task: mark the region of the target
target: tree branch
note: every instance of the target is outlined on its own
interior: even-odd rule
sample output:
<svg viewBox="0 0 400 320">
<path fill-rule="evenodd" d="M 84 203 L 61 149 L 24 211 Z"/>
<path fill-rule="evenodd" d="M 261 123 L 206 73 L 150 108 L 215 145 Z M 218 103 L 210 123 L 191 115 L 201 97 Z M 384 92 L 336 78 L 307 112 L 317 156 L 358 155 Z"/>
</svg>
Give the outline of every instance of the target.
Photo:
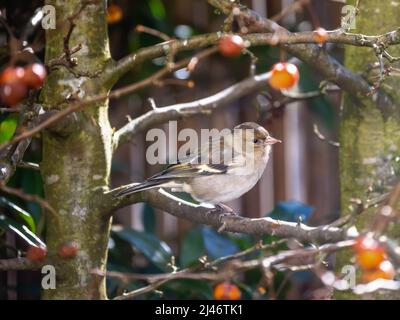
<svg viewBox="0 0 400 320">
<path fill-rule="evenodd" d="M 42 263 L 33 262 L 26 258 L 11 258 L 9 259 L 1 259 L 0 262 L 0 271 L 15 270 L 31 270 L 38 269 L 44 264 Z"/>
<path fill-rule="evenodd" d="M 192 222 L 208 225 L 223 231 L 243 233 L 253 235 L 260 235 L 267 234 L 285 238 L 295 238 L 300 241 L 317 243 L 336 242 L 347 238 L 344 230 L 337 228 L 327 226 L 311 227 L 303 224 L 276 220 L 268 217 L 264 218 L 253 219 L 229 215 L 214 209 L 188 202 L 174 196 L 166 192 L 162 189 L 156 190 L 148 190 L 123 197 L 115 197 L 115 195 L 120 189 L 126 187 L 121 187 L 104 194 L 103 199 L 103 206 L 106 208 L 104 212 L 110 212 L 116 209 L 136 203 L 141 202 L 147 202 L 153 207 L 158 208 L 167 212 L 174 216 L 188 220 Z"/>
<path fill-rule="evenodd" d="M 179 279 L 191 279 L 211 281 L 222 281 L 233 278 L 238 273 L 258 268 L 269 269 L 274 266 L 289 260 L 309 258 L 313 259 L 320 254 L 330 254 L 337 251 L 349 248 L 354 244 L 354 240 L 347 240 L 336 243 L 330 243 L 317 247 L 310 247 L 292 250 L 288 250 L 262 259 L 256 259 L 248 261 L 241 261 L 237 260 L 233 261 L 228 268 L 216 270 L 212 270 L 208 269 L 208 272 L 200 272 L 194 268 L 188 268 L 177 271 L 173 273 L 157 274 L 129 274 L 117 272 L 109 272 L 105 273 L 106 276 L 117 278 L 125 282 L 130 280 L 137 279 L 146 280 L 150 283 L 149 285 L 113 298 L 116 300 L 128 300 L 138 296 L 152 291 L 169 281 Z M 294 269 L 290 266 L 287 266 L 287 269 Z M 303 268 L 297 268 L 299 272 Z M 201 270 L 208 268 L 199 268 Z"/>
<path fill-rule="evenodd" d="M 286 46 L 287 51 L 300 59 L 310 65 L 322 75 L 325 79 L 335 83 L 341 88 L 347 91 L 364 95 L 368 95 L 372 89 L 370 85 L 360 76 L 352 72 L 344 67 L 318 46 L 313 44 L 295 44 L 297 45 Z M 246 26 L 249 33 L 262 32 L 272 32 L 276 37 L 289 36 L 293 35 L 287 30 L 275 22 L 266 18 L 261 17 L 257 13 L 242 6 L 239 8 L 238 5 L 228 0 L 207 0 L 209 4 L 220 10 L 226 14 L 231 14 L 233 9 L 236 7 L 240 9 L 238 13 L 235 17 L 241 26 Z M 399 42 L 397 30 L 393 35 L 394 43 Z"/>
<path fill-rule="evenodd" d="M 334 60 L 327 55 L 319 46 L 315 45 L 316 41 L 314 32 L 305 32 L 291 33 L 271 20 L 268 24 L 263 24 L 254 32 L 269 32 L 267 33 L 254 33 L 241 36 L 250 46 L 273 45 L 277 45 L 312 44 L 307 46 L 295 46 L 295 48 L 288 48 L 288 50 L 306 62 L 311 63 L 316 56 L 322 56 L 318 59 L 327 63 L 327 67 L 318 67 L 326 69 L 325 72 L 320 71 L 328 79 L 332 78 L 332 68 L 337 68 L 340 73 L 344 73 L 349 76 L 348 71 Z M 117 62 L 112 64 L 105 70 L 103 81 L 108 82 L 114 82 L 131 69 L 145 61 L 166 55 L 172 50 L 177 53 L 178 52 L 202 48 L 210 45 L 217 44 L 223 33 L 211 33 L 193 37 L 189 39 L 181 40 L 175 39 L 163 42 L 154 46 L 143 48 L 134 53 L 123 58 Z M 341 30 L 328 31 L 326 42 L 331 43 L 338 43 L 359 46 L 373 47 L 379 45 L 387 46 L 400 44 L 400 34 L 399 30 L 394 30 L 378 36 L 368 36 L 361 34 L 346 33 Z M 339 82 L 345 79 L 342 77 L 338 77 Z M 248 10 L 253 17 L 256 14 Z M 270 31 L 279 31 L 271 35 Z M 338 81 L 338 85 L 345 89 Z M 277 25 L 279 29 L 275 30 Z"/>
<path fill-rule="evenodd" d="M 266 86 L 269 73 L 265 73 L 247 78 L 211 96 L 190 102 L 177 104 L 154 109 L 131 121 L 114 133 L 114 147 L 115 149 L 122 144 L 133 139 L 136 134 L 155 125 L 163 123 L 166 121 L 179 119 L 191 115 L 204 113 L 208 113 L 218 108 L 223 105 L 231 102 L 243 96 L 258 90 Z"/>
</svg>

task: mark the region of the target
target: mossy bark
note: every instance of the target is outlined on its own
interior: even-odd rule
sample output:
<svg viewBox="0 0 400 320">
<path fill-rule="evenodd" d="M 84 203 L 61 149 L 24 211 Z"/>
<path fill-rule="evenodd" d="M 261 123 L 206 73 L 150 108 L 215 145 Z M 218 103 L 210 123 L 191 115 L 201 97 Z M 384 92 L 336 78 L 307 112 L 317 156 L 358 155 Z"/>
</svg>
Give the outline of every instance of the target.
<svg viewBox="0 0 400 320">
<path fill-rule="evenodd" d="M 398 82 L 398 77 L 393 76 L 385 80 L 381 86 L 381 90 L 390 100 L 385 99 L 382 95 L 376 94 L 371 97 L 355 98 L 348 93 L 344 94 L 341 116 L 340 139 L 341 146 L 340 153 L 341 206 L 343 216 L 350 213 L 351 198 L 358 198 L 365 201 L 366 199 L 389 191 L 400 174 L 400 165 L 398 160 L 400 155 L 400 110 L 398 104 L 400 100 L 400 92 Z M 360 10 L 356 20 L 357 29 L 352 32 L 370 35 L 380 34 L 397 28 L 400 15 L 400 6 L 389 0 L 380 1 L 364 0 L 360 2 Z M 345 65 L 352 70 L 358 72 L 365 72 L 369 65 L 377 62 L 377 57 L 373 49 L 347 46 L 345 50 Z M 376 208 L 372 208 L 358 218 L 357 227 L 360 232 L 369 227 L 376 212 Z M 352 252 L 338 255 L 338 271 L 345 265 L 355 263 L 351 260 Z M 392 226 L 388 234 L 395 239 L 399 239 L 399 227 Z M 346 299 L 354 299 L 358 297 L 352 294 L 337 293 L 335 298 Z M 387 50 L 394 56 L 400 56 L 400 48 L 392 47 Z M 398 295 L 391 294 L 385 298 L 398 298 Z M 379 76 L 379 68 L 375 74 Z"/>
<path fill-rule="evenodd" d="M 43 299 L 106 299 L 105 281 L 103 277 L 93 276 L 92 269 L 104 270 L 107 256 L 107 247 L 110 225 L 110 219 L 104 219 L 105 214 L 99 206 L 101 195 L 108 186 L 111 162 L 111 143 L 112 133 L 108 119 L 108 100 L 94 104 L 85 106 L 66 121 L 62 131 L 47 130 L 43 132 L 43 160 L 41 164 L 41 171 L 45 187 L 46 199 L 55 210 L 55 214 L 48 214 L 46 230 L 46 240 L 50 257 L 56 268 L 56 290 L 43 290 Z M 84 100 L 95 95 L 106 93 L 109 89 L 101 83 L 99 76 L 110 60 L 107 27 L 105 20 L 106 0 L 95 0 L 84 6 L 84 1 L 78 0 L 65 1 L 49 0 L 45 4 L 53 5 L 56 9 L 57 29 L 46 31 L 46 63 L 59 58 L 64 54 L 64 39 L 70 27 L 68 18 L 73 17 L 74 26 L 69 43 L 69 49 L 79 45 L 81 49 L 72 56 L 77 63 L 72 72 L 66 67 L 62 66 L 51 72 L 42 91 L 41 99 L 45 108 L 67 108 L 74 99 Z M 75 242 L 80 250 L 74 259 L 62 259 L 56 254 L 58 247 L 70 241 Z"/>
</svg>

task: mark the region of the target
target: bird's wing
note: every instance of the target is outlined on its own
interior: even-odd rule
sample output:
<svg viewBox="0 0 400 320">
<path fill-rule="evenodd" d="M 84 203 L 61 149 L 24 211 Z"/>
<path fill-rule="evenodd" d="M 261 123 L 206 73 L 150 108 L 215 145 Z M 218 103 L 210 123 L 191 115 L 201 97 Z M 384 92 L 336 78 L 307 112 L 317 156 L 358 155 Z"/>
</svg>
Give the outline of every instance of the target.
<svg viewBox="0 0 400 320">
<path fill-rule="evenodd" d="M 235 151 L 232 146 L 233 146 L 232 136 L 224 135 L 211 140 L 203 144 L 185 157 L 179 159 L 177 164 L 202 164 L 206 165 L 209 164 L 212 168 L 211 173 L 216 168 L 221 169 L 235 164 L 238 155 L 241 155 Z M 208 169 L 203 167 L 200 169 Z"/>
<path fill-rule="evenodd" d="M 182 164 L 178 164 L 170 165 L 168 168 L 153 176 L 149 178 L 142 183 L 127 187 L 120 191 L 116 195 L 117 197 L 149 189 L 156 187 L 160 187 L 164 186 L 171 187 L 170 185 L 175 183 L 179 184 L 179 180 L 183 182 L 186 179 L 192 178 L 195 176 L 207 176 L 217 174 L 222 174 L 227 172 L 227 166 L 223 164 L 194 164 L 188 163 Z"/>
<path fill-rule="evenodd" d="M 152 181 L 167 180 L 181 180 L 186 178 L 192 178 L 195 176 L 203 176 L 217 174 L 222 174 L 227 172 L 227 165 L 223 164 L 204 164 L 182 163 L 171 165 L 163 171 L 153 176 L 146 180 L 148 182 Z"/>
<path fill-rule="evenodd" d="M 164 170 L 152 176 L 142 183 L 127 188 L 119 192 L 117 196 L 128 194 L 160 186 L 167 185 L 172 182 L 178 183 L 197 176 L 207 176 L 223 174 L 237 166 L 240 154 L 234 151 L 229 146 L 229 139 L 225 140 L 223 136 L 206 143 L 186 157 L 179 160 L 178 164 L 173 164 L 169 166 Z M 212 158 L 211 154 L 215 154 L 219 155 L 219 163 L 212 163 Z M 231 153 L 231 157 L 229 157 L 229 153 Z"/>
<path fill-rule="evenodd" d="M 147 179 L 146 181 L 173 180 L 189 178 L 193 178 L 195 176 L 207 176 L 215 174 L 222 174 L 227 172 L 229 165 L 223 161 L 224 159 L 224 152 L 228 152 L 226 147 L 224 149 L 224 142 L 222 138 L 219 138 L 202 145 L 199 149 L 195 150 L 192 154 L 184 158 L 179 159 L 178 163 L 170 165 L 166 169 Z M 221 157 L 219 163 L 212 163 L 211 152 L 218 152 Z"/>
</svg>

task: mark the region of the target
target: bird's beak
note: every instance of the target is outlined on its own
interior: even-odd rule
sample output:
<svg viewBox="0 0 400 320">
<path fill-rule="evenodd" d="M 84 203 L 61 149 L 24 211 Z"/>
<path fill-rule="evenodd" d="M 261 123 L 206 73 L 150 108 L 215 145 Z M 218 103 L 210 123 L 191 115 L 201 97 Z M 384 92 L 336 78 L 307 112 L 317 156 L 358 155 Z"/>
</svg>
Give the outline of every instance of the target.
<svg viewBox="0 0 400 320">
<path fill-rule="evenodd" d="M 272 145 L 276 143 L 281 143 L 282 141 L 278 139 L 274 138 L 270 136 L 266 139 L 265 143 L 268 145 Z"/>
</svg>

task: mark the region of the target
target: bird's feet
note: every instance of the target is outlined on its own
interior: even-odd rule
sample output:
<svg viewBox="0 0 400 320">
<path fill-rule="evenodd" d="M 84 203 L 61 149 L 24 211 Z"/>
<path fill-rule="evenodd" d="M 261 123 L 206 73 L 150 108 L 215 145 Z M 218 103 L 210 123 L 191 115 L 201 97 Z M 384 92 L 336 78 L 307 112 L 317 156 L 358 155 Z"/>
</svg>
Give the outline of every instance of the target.
<svg viewBox="0 0 400 320">
<path fill-rule="evenodd" d="M 233 208 L 230 207 L 222 203 L 219 203 L 215 205 L 215 211 L 217 211 L 221 213 L 223 215 L 234 215 L 234 216 L 238 215 Z"/>
<path fill-rule="evenodd" d="M 222 203 L 219 203 L 215 205 L 215 210 L 220 213 L 219 217 L 220 227 L 218 228 L 218 232 L 221 233 L 225 230 L 226 225 L 226 221 L 224 221 L 224 218 L 227 217 L 232 216 L 236 216 L 238 215 L 233 208 L 230 207 Z"/>
</svg>

